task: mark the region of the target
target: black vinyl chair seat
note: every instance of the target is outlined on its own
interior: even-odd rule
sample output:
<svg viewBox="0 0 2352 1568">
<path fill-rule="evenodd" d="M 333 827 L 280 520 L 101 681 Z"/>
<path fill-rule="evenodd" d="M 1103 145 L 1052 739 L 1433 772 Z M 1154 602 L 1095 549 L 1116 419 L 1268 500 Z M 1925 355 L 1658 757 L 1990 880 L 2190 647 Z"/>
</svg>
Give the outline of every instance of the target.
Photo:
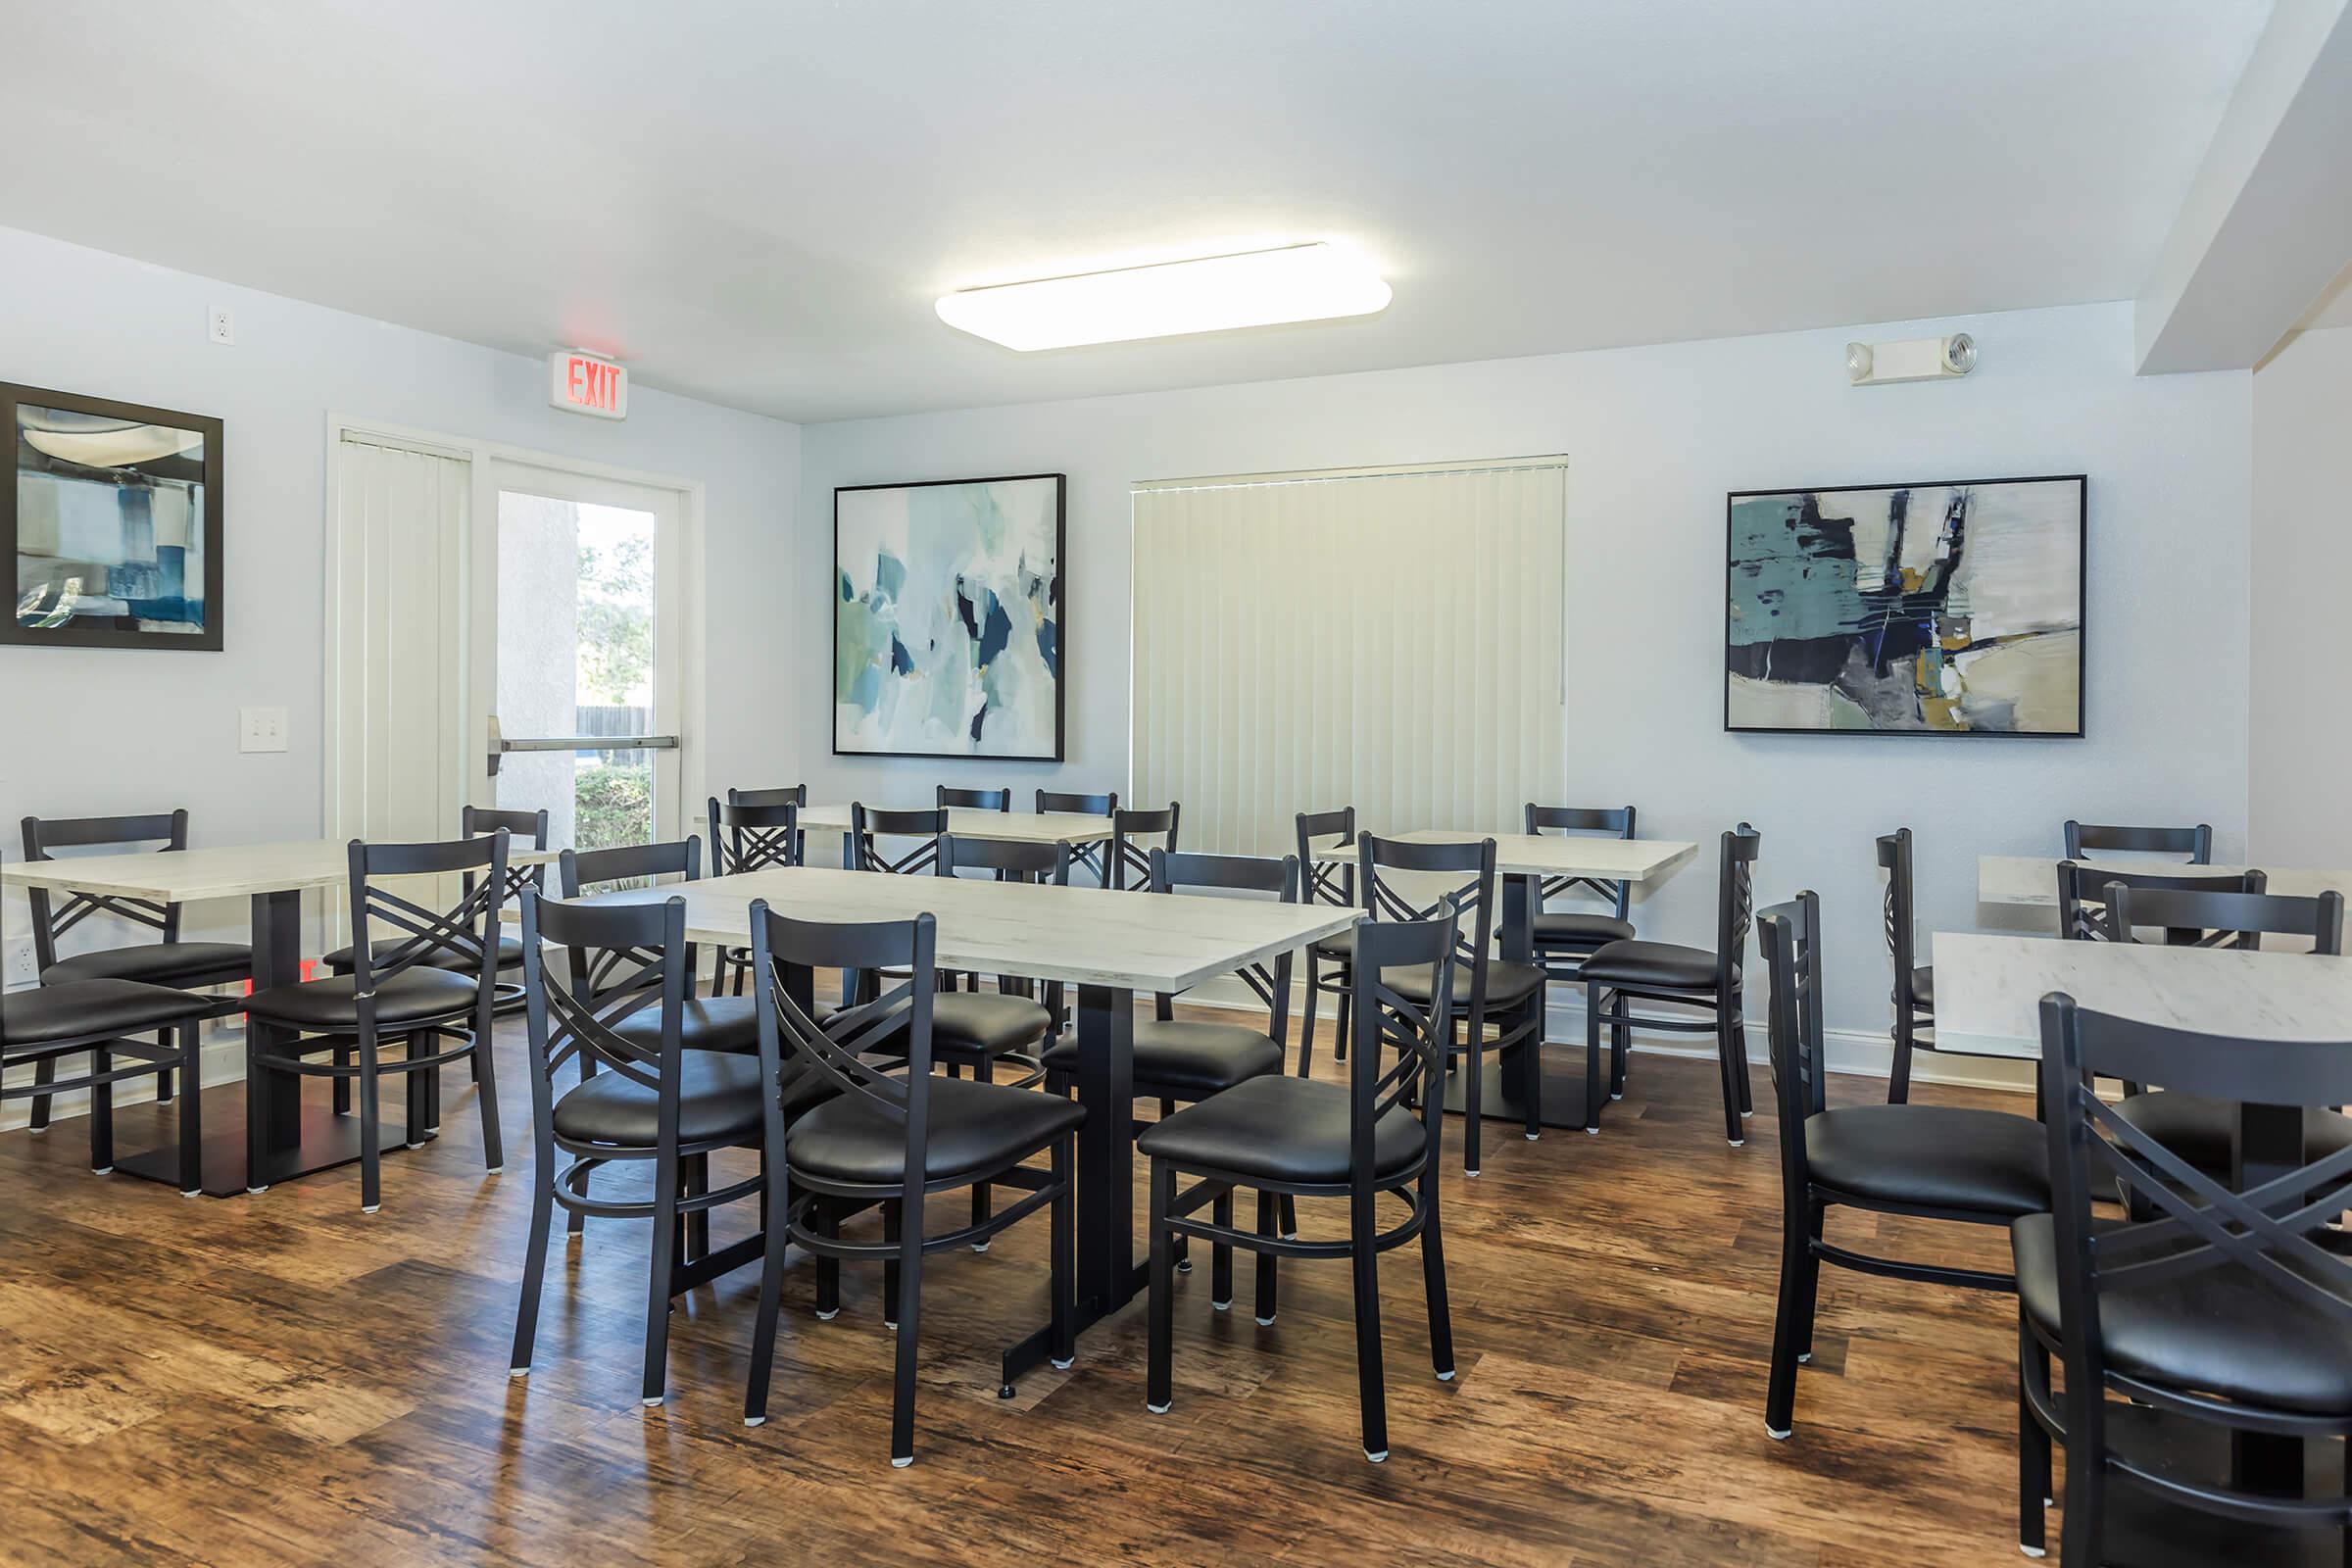
<svg viewBox="0 0 2352 1568">
<path fill-rule="evenodd" d="M 380 966 L 396 961 L 415 937 L 378 938 L 371 946 L 371 961 Z M 496 942 L 497 963 L 501 969 L 520 965 L 523 947 L 518 936 L 503 933 Z M 425 956 L 437 967 L 455 972 L 473 973 L 473 963 L 469 957 L 450 949 L 439 949 Z M 320 961 L 330 970 L 348 970 L 352 965 L 353 948 L 346 946 L 327 954 Z"/>
<path fill-rule="evenodd" d="M 1038 1045 L 1052 1029 L 1052 1014 L 1041 1002 L 996 992 L 940 992 L 933 997 L 933 1027 L 936 1052 L 944 1058 L 980 1056 L 993 1058 Z M 909 1004 L 903 1000 L 892 1010 L 903 1014 Z"/>
<path fill-rule="evenodd" d="M 136 945 L 82 954 L 58 960 L 40 973 L 41 984 L 51 985 L 93 980 L 124 980 L 164 986 L 193 983 L 203 976 L 236 972 L 251 973 L 252 950 L 247 944 L 168 942 Z"/>
<path fill-rule="evenodd" d="M 762 1123 L 760 1063 L 756 1057 L 691 1051 L 682 1053 L 678 1081 L 678 1138 L 683 1145 L 734 1139 L 757 1142 Z M 557 1101 L 553 1110 L 553 1131 L 563 1139 L 648 1150 L 659 1146 L 659 1092 L 619 1072 L 608 1070 L 589 1078 Z"/>
<path fill-rule="evenodd" d="M 2045 1212 L 2051 1201 L 2045 1128 L 2032 1117 L 2005 1112 L 1909 1104 L 1866 1104 L 1820 1111 L 1807 1117 L 1805 1134 L 1810 1174 L 1817 1184 L 1861 1199 L 1927 1208 L 2017 1215 Z"/>
<path fill-rule="evenodd" d="M 478 981 L 472 976 L 417 964 L 376 982 L 377 1021 L 381 1028 L 466 1016 L 476 1007 Z M 348 975 L 267 988 L 246 999 L 245 1011 L 268 1021 L 305 1030 L 353 1030 L 357 1028 L 356 977 Z"/>
<path fill-rule="evenodd" d="M 1169 1160 L 1182 1169 L 1212 1169 L 1241 1177 L 1305 1185 L 1343 1186 L 1350 1180 L 1350 1095 L 1347 1086 L 1278 1074 L 1254 1078 L 1155 1122 L 1139 1137 L 1136 1148 L 1149 1158 Z M 1422 1122 L 1400 1103 L 1380 1118 L 1374 1129 L 1375 1176 L 1388 1176 L 1410 1170 L 1426 1153 L 1427 1136 Z"/>
<path fill-rule="evenodd" d="M 1608 943 L 1585 959 L 1580 972 L 1582 979 L 1607 984 L 1713 993 L 1718 983 L 1717 955 L 1711 951 L 1661 942 L 1631 940 Z"/>
<path fill-rule="evenodd" d="M 1586 911 L 1559 911 L 1536 914 L 1531 925 L 1536 946 L 1574 944 L 1599 945 L 1633 939 L 1637 933 L 1633 922 L 1609 914 Z"/>
<path fill-rule="evenodd" d="M 2313 1414 L 2352 1417 L 2352 1343 L 2335 1319 L 2310 1303 L 2291 1298 L 2243 1273 L 2208 1271 L 2136 1289 L 2106 1288 L 2100 1293 L 2098 1317 L 2108 1370 L 2164 1386 L 2202 1391 L 2235 1400 Z M 2020 1303 L 2027 1318 L 2048 1337 L 2060 1336 L 2060 1295 L 2054 1219 L 2047 1213 L 2020 1217 L 2010 1228 Z"/>
<path fill-rule="evenodd" d="M 758 1000 L 754 997 L 689 997 L 684 1002 L 680 1018 L 680 1042 L 686 1050 L 751 1054 L 758 1051 Z M 648 1051 L 659 1051 L 662 1017 L 659 1004 L 639 1008 L 613 1026 L 613 1033 Z"/>
<path fill-rule="evenodd" d="M 1917 1003 L 1924 1008 L 1932 1008 L 1934 1004 L 1934 982 L 1932 966 L 1918 966 L 1913 971 L 1913 994 Z"/>
<path fill-rule="evenodd" d="M 2118 1103 L 2115 1113 L 2201 1171 L 2227 1174 L 2232 1164 L 2232 1135 L 2238 1111 L 2233 1103 L 2180 1092 L 2160 1090 L 2131 1095 Z M 2352 1145 L 2352 1117 L 2321 1107 L 2304 1108 L 2305 1156 L 2313 1161 Z"/>
<path fill-rule="evenodd" d="M 1523 1004 L 1543 987 L 1547 977 L 1540 966 L 1495 959 L 1489 962 L 1486 999 L 1491 1010 L 1511 1008 Z M 1382 972 L 1380 983 L 1415 1004 L 1427 1007 L 1431 1001 L 1432 970 L 1424 966 L 1404 966 Z M 1471 964 L 1457 960 L 1454 966 L 1453 990 L 1457 997 L 1469 996 L 1474 977 Z"/>
<path fill-rule="evenodd" d="M 1246 1026 L 1208 1021 L 1138 1019 L 1133 1025 L 1132 1077 L 1140 1095 L 1166 1092 L 1166 1098 L 1199 1101 L 1254 1078 L 1284 1071 L 1284 1051 L 1270 1036 Z M 1068 1038 L 1044 1053 L 1041 1061 L 1050 1072 L 1075 1076 L 1081 1060 L 1077 1040 Z"/>
<path fill-rule="evenodd" d="M 43 986 L 11 993 L 0 1008 L 0 1045 L 21 1048 L 79 1038 L 139 1033 L 182 1023 L 213 1010 L 213 1001 L 181 991 L 125 980 L 98 979 Z"/>
<path fill-rule="evenodd" d="M 929 1112 L 923 1178 L 928 1183 L 1004 1170 L 1080 1127 L 1086 1117 L 1083 1106 L 1059 1097 L 966 1079 L 934 1076 L 928 1081 Z M 789 1167 L 823 1180 L 854 1185 L 889 1186 L 906 1180 L 906 1123 L 881 1110 L 866 1094 L 844 1094 L 813 1107 L 790 1126 L 785 1137 Z"/>
<path fill-rule="evenodd" d="M 1311 951 L 1319 956 L 1351 961 L 1356 944 L 1355 932 L 1357 927 L 1351 926 L 1338 934 L 1318 940 L 1311 945 Z"/>
</svg>

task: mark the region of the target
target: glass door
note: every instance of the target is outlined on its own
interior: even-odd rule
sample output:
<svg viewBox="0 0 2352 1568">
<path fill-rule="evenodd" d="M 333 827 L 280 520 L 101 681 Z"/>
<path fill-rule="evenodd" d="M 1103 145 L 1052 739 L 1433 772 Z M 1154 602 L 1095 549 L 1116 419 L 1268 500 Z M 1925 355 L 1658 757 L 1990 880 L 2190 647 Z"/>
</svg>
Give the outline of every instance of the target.
<svg viewBox="0 0 2352 1568">
<path fill-rule="evenodd" d="M 472 797 L 478 806 L 550 812 L 550 845 L 592 850 L 680 837 L 677 570 L 678 498 L 675 492 L 499 461 L 490 466 L 491 526 L 477 530 L 472 557 L 476 582 L 489 587 L 474 597 L 472 680 L 484 748 Z"/>
</svg>

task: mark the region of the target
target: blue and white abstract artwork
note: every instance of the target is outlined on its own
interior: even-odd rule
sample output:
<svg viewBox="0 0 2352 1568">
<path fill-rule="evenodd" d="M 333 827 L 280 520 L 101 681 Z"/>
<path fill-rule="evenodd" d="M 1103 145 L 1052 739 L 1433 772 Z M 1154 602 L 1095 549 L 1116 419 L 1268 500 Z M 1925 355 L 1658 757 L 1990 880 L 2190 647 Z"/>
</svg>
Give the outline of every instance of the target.
<svg viewBox="0 0 2352 1568">
<path fill-rule="evenodd" d="M 1047 474 L 950 482 L 840 488 L 835 491 L 835 753 L 840 754 L 940 756 L 1010 760 L 1058 760 L 1062 757 L 1063 549 L 1064 475 Z"/>
</svg>

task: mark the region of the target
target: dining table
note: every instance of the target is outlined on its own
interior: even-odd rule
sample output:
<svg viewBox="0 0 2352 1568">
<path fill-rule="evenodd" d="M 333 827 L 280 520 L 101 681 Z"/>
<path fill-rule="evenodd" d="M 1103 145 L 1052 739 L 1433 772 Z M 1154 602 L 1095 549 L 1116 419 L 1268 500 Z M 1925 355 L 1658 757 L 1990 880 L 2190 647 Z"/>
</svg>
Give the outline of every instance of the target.
<svg viewBox="0 0 2352 1568">
<path fill-rule="evenodd" d="M 350 843 L 345 840 L 307 840 L 74 857 L 0 864 L 0 885 L 185 906 L 239 899 L 249 903 L 254 989 L 261 990 L 301 980 L 301 898 L 308 891 L 345 887 L 350 875 Z M 211 1092 L 225 1111 L 241 1105 L 242 1115 L 216 1114 L 212 1099 L 205 1105 L 202 1192 L 219 1198 L 246 1193 L 360 1159 L 360 1118 L 304 1100 L 301 1079 L 291 1074 L 247 1071 L 241 1095 L 226 1087 Z M 168 1147 L 116 1157 L 116 1170 L 178 1186 L 176 1152 Z M 415 1127 L 387 1102 L 379 1118 L 381 1146 L 387 1152 L 433 1137 L 438 1123 Z M 247 1018 L 247 1052 L 283 1050 L 294 1036 L 282 1027 Z M 562 852 L 512 846 L 509 874 L 554 861 Z"/>
<path fill-rule="evenodd" d="M 642 903 L 683 898 L 688 941 L 747 947 L 755 900 L 780 914 L 818 922 L 906 921 L 926 912 L 935 917 L 937 969 L 1020 976 L 1074 987 L 1078 1064 L 1072 1087 L 1087 1115 L 1076 1142 L 1077 1322 L 1080 1333 L 1124 1306 L 1145 1284 L 1146 1265 L 1134 1248 L 1133 1027 L 1136 997 L 1185 991 L 1215 976 L 1347 931 L 1363 913 L 1346 906 L 1187 897 L 1159 897 L 1102 889 L 931 875 L 900 875 L 804 865 L 590 895 L 584 903 Z M 1043 1325 L 1005 1353 L 1004 1385 L 1045 1360 L 1051 1338 Z"/>
<path fill-rule="evenodd" d="M 1504 962 L 1536 963 L 1532 925 L 1543 905 L 1542 885 L 1556 878 L 1584 878 L 1630 883 L 1639 900 L 1697 856 L 1698 845 L 1689 841 L 1615 838 L 1596 835 L 1494 833 L 1447 829 L 1421 829 L 1381 836 L 1403 842 L 1429 844 L 1494 841 L 1499 893 L 1498 951 Z M 1570 1064 L 1555 1065 L 1545 1051 L 1514 1048 L 1484 1063 L 1480 1088 L 1482 1118 L 1525 1121 L 1526 1071 L 1532 1066 L 1541 1073 L 1539 1118 L 1545 1127 L 1588 1128 L 1597 1119 L 1588 1114 L 1584 1045 L 1578 1042 Z M 1313 858 L 1324 863 L 1355 863 L 1359 853 L 1355 842 L 1337 842 L 1313 848 Z M 1466 1075 L 1457 1071 L 1448 1073 L 1446 1108 L 1462 1114 L 1467 1101 Z"/>
<path fill-rule="evenodd" d="M 2067 857 L 1981 855 L 1978 869 L 1978 903 L 1990 906 L 2056 908 L 2058 902 L 2056 868 Z M 2265 872 L 2268 893 L 2309 898 L 2329 890 L 2343 891 L 2352 898 L 2352 871 L 2265 864 L 2258 867 Z M 2194 876 L 2235 877 L 2254 866 L 2218 864 L 2196 865 L 2157 857 L 2075 857 L 2076 864 L 2122 872 Z"/>
<path fill-rule="evenodd" d="M 1115 835 L 1111 816 L 1069 812 L 1014 812 L 972 808 L 947 808 L 948 833 L 952 836 L 985 841 L 1049 845 L 1063 841 L 1078 847 L 1109 840 Z M 856 870 L 852 807 L 847 804 L 809 806 L 799 812 L 797 820 L 804 833 L 838 834 L 842 840 L 842 867 Z"/>
</svg>

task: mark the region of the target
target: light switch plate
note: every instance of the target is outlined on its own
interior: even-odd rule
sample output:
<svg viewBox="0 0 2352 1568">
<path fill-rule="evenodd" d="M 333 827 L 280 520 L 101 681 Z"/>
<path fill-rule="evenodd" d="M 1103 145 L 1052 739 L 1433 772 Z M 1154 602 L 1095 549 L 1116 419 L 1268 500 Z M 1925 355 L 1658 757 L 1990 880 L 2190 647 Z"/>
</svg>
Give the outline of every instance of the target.
<svg viewBox="0 0 2352 1568">
<path fill-rule="evenodd" d="M 267 708 L 249 707 L 240 710 L 240 753 L 284 753 L 287 749 L 288 710 L 284 708 Z"/>
<path fill-rule="evenodd" d="M 221 345 L 233 345 L 235 339 L 233 311 L 228 307 L 216 305 L 208 308 L 208 337 L 211 342 Z"/>
</svg>

